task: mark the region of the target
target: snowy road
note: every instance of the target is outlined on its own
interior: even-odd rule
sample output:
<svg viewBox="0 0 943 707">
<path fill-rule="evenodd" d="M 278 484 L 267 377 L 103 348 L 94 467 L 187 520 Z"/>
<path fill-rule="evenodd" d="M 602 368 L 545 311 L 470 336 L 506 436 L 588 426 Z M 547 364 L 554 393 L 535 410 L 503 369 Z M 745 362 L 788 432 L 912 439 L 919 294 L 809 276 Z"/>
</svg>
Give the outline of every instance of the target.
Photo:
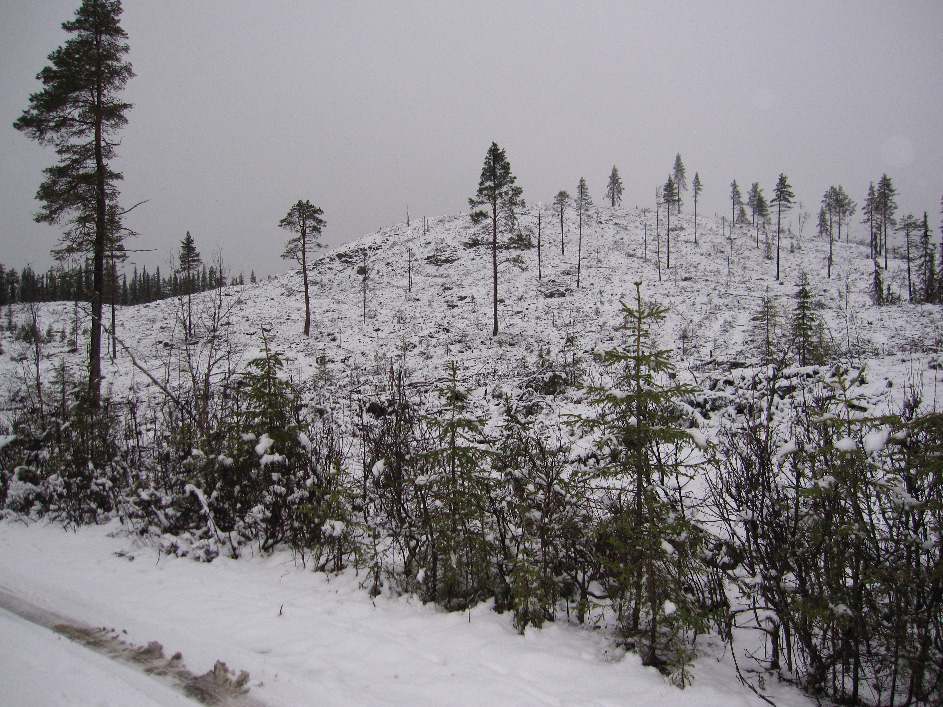
<svg viewBox="0 0 943 707">
<path fill-rule="evenodd" d="M 0 704 L 14 706 L 42 705 L 51 707 L 66 706 L 121 706 L 159 707 L 192 706 L 196 703 L 129 666 L 123 665 L 76 644 L 61 635 L 0 609 L 0 688 Z"/>
<path fill-rule="evenodd" d="M 294 705 L 629 705 L 646 704 L 738 707 L 764 704 L 738 682 L 723 653 L 701 657 L 694 671 L 695 684 L 682 692 L 669 684 L 657 671 L 642 667 L 637 656 L 621 654 L 605 635 L 559 622 L 519 637 L 509 621 L 484 605 L 464 614 L 450 614 L 407 597 L 381 596 L 372 601 L 353 572 L 331 577 L 303 569 L 287 552 L 235 561 L 219 558 L 210 564 L 159 555 L 154 548 L 137 546 L 114 525 L 68 532 L 54 526 L 0 523 L 0 587 L 44 610 L 68 616 L 87 626 L 108 627 L 111 634 L 138 647 L 158 640 L 169 655 L 181 650 L 183 662 L 196 674 L 208 673 L 220 659 L 236 671 L 248 671 L 249 697 L 275 707 Z M 7 614 L 2 614 L 0 650 L 0 704 L 135 704 L 190 704 L 184 698 L 145 676 Z M 785 685 L 770 685 L 770 695 L 780 707 L 808 706 L 811 702 Z"/>
</svg>

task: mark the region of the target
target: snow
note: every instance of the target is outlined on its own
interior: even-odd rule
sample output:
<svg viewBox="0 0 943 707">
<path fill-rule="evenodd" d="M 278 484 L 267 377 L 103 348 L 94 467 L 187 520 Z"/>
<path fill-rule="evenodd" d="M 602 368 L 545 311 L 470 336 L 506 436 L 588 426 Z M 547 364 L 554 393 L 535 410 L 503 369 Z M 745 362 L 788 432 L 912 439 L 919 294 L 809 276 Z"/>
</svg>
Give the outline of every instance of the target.
<svg viewBox="0 0 943 707">
<path fill-rule="evenodd" d="M 643 280 L 642 297 L 668 307 L 667 319 L 653 333 L 658 346 L 672 350 L 679 380 L 697 385 L 715 375 L 711 415 L 693 412 L 698 429 L 687 430 L 699 448 L 708 448 L 739 392 L 767 373 L 749 344 L 750 319 L 764 290 L 782 313 L 790 312 L 799 272 L 807 272 L 828 333 L 846 348 L 849 372 L 868 371 L 860 389 L 871 417 L 898 412 L 910 393 L 928 403 L 937 399 L 943 373 L 934 346 L 943 327 L 941 308 L 912 305 L 872 307 L 868 298 L 873 266 L 858 232 L 837 251 L 831 280 L 824 276 L 827 239 L 783 233 L 782 281 L 745 229 L 723 230 L 720 216 L 698 218 L 698 244 L 693 244 L 691 215 L 672 217 L 672 270 L 655 264 L 654 215 L 631 209 L 599 209 L 584 226 L 581 288 L 575 289 L 575 217 L 566 212 L 567 256 L 560 255 L 558 230 L 544 209 L 542 280 L 537 279 L 536 250 L 501 252 L 500 335 L 490 337 L 490 252 L 464 245 L 472 233 L 467 214 L 429 219 L 427 228 L 397 224 L 319 257 L 312 266 L 312 337 L 300 336 L 303 308 L 301 275 L 296 271 L 262 283 L 193 297 L 195 318 L 212 310 L 218 298 L 227 309 L 225 331 L 241 366 L 260 356 L 259 324 L 266 324 L 268 349 L 284 353 L 285 375 L 306 385 L 306 403 L 324 408 L 352 429 L 361 405 L 382 392 L 394 365 L 408 381 L 429 388 L 442 383 L 447 361 L 456 361 L 461 384 L 473 392 L 474 404 L 494 417 L 506 401 L 524 400 L 526 377 L 544 384 L 576 359 L 590 382 L 605 380 L 590 355 L 623 343 L 621 299 L 634 306 L 634 281 Z M 207 671 L 217 659 L 250 672 L 254 693 L 271 704 L 484 704 L 761 704 L 737 681 L 727 652 L 709 650 L 695 662 L 695 684 L 682 693 L 614 647 L 613 635 L 558 622 L 518 637 L 507 618 L 483 605 L 465 614 L 448 614 L 407 597 L 368 597 L 351 572 L 337 577 L 312 574 L 287 553 L 195 564 L 108 534 L 115 526 L 66 532 L 41 525 L 0 524 L 0 585 L 90 623 L 125 628 L 137 644 L 159 639 L 171 652 L 181 650 L 195 672 Z M 174 299 L 117 310 L 118 334 L 142 364 L 165 385 L 187 377 L 189 362 L 178 356 L 180 331 Z M 41 326 L 61 335 L 45 345 L 41 371 L 48 382 L 61 362 L 81 379 L 83 347 L 70 354 L 71 302 L 40 305 Z M 118 361 L 102 360 L 106 388 L 141 401 L 160 399 L 160 390 L 119 352 Z M 20 386 L 30 349 L 0 330 L 0 392 Z M 589 411 L 583 394 L 571 388 L 544 401 L 548 426 Z M 555 428 L 571 443 L 570 460 L 585 459 L 599 442 L 569 420 Z M 884 429 L 867 433 L 859 443 L 869 455 L 907 434 Z M 771 678 L 765 682 L 780 706 L 810 702 Z M 898 295 L 907 287 L 903 262 L 892 258 L 884 279 Z M 246 434 L 263 463 L 274 460 L 271 437 Z M 798 366 L 779 372 L 790 385 L 828 371 Z M 355 274 L 365 255 L 371 260 L 366 319 L 363 315 L 362 279 Z M 777 419 L 787 414 L 788 402 L 780 398 L 757 406 Z M 800 449 L 795 440 L 780 440 L 776 460 Z M 536 210 L 522 211 L 522 227 L 536 228 Z M 324 532 L 343 533 L 341 521 L 328 520 Z M 32 631 L 10 630 L 18 641 L 29 642 Z M 208 501 L 194 485 L 188 489 L 205 509 Z M 917 501 L 902 491 L 895 493 L 904 507 Z M 642 244 L 643 222 L 648 219 L 647 255 Z M 387 466 L 382 459 L 371 470 L 380 477 Z M 826 489 L 836 482 L 829 475 L 818 482 Z M 835 446 L 853 448 L 850 436 Z"/>
<path fill-rule="evenodd" d="M 195 703 L 166 686 L 127 666 L 117 664 L 105 657 L 74 644 L 66 638 L 11 614 L 0 610 L 0 686 L 0 703 L 7 705 L 43 705 L 47 707 L 112 707 L 191 706 Z"/>
<path fill-rule="evenodd" d="M 681 692 L 655 670 L 641 666 L 637 655 L 620 652 L 604 635 L 560 622 L 518 636 L 507 615 L 498 615 L 487 605 L 462 613 L 447 613 L 409 598 L 384 595 L 371 599 L 352 571 L 338 576 L 313 573 L 286 552 L 234 561 L 220 557 L 210 564 L 163 555 L 153 548 L 137 546 L 116 524 L 66 531 L 56 526 L 0 522 L 0 586 L 8 591 L 93 626 L 115 627 L 137 646 L 158 640 L 169 653 L 180 651 L 188 668 L 199 675 L 222 659 L 231 669 L 249 671 L 250 695 L 268 705 L 429 705 L 458 704 L 521 705 L 608 705 L 641 704 L 719 706 L 764 704 L 738 683 L 722 650 L 697 662 L 694 685 Z M 186 704 L 133 672 L 0 611 L 0 681 L 4 686 L 2 701 L 12 704 Z M 793 689 L 774 685 L 770 692 L 781 707 L 812 704 Z"/>
</svg>

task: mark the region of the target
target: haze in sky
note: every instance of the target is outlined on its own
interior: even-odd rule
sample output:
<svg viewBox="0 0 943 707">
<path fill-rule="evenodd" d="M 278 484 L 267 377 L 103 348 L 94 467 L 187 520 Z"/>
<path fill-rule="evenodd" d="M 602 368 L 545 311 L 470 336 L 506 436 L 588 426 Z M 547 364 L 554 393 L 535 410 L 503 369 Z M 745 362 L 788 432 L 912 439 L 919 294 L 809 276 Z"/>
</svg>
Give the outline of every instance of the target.
<svg viewBox="0 0 943 707">
<path fill-rule="evenodd" d="M 572 193 L 583 175 L 597 204 L 601 205 L 611 167 L 617 165 L 625 185 L 624 206 L 651 206 L 680 152 L 689 184 L 697 171 L 704 185 L 699 214 L 729 213 L 729 183 L 735 178 L 744 193 L 757 180 L 769 199 L 779 172 L 784 172 L 813 221 L 826 188 L 840 183 L 861 207 L 870 181 L 888 173 L 899 192 L 900 213 L 929 211 L 931 224 L 938 227 L 943 180 L 943 2 L 844 1 L 506 2 L 326 2 L 234 0 L 125 0 L 123 19 L 135 75 L 122 96 L 134 104 L 118 150 L 123 206 L 148 200 L 126 217 L 135 232 L 133 263 L 166 267 L 188 229 L 206 261 L 218 249 L 233 272 L 277 273 L 294 265 L 279 258 L 288 235 L 276 225 L 296 200 L 307 199 L 324 209 L 326 241 L 333 246 L 407 219 L 466 212 L 492 139 L 505 149 L 528 203 L 549 203 L 561 188 Z M 63 228 L 33 223 L 42 168 L 56 163 L 54 151 L 34 143 L 11 127 L 41 86 L 35 77 L 66 38 L 60 23 L 72 18 L 80 0 L 0 0 L 0 263 L 45 271 Z"/>
</svg>

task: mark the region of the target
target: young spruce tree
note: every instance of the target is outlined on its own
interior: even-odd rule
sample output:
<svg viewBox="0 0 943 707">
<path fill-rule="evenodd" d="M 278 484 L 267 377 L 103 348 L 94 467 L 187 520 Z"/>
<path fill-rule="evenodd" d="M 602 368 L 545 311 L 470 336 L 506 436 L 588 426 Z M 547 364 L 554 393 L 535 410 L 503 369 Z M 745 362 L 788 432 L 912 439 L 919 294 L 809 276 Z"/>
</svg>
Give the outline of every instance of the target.
<svg viewBox="0 0 943 707">
<path fill-rule="evenodd" d="M 597 415 L 581 420 L 587 429 L 596 436 L 600 486 L 608 489 L 607 502 L 612 514 L 600 530 L 600 550 L 610 597 L 615 600 L 626 641 L 636 646 L 646 664 L 662 666 L 685 664 L 694 648 L 682 637 L 690 630 L 696 633 L 705 626 L 705 616 L 690 588 L 698 585 L 702 569 L 698 545 L 700 539 L 691 522 L 686 487 L 700 459 L 691 453 L 695 445 L 691 434 L 684 429 L 678 401 L 691 392 L 689 387 L 673 381 L 669 351 L 657 349 L 652 340 L 652 326 L 664 319 L 667 310 L 655 304 L 642 302 L 640 282 L 636 282 L 636 306 L 622 303 L 627 339 L 624 345 L 602 352 L 597 358 L 611 376 L 611 385 L 592 386 L 589 390 Z"/>
</svg>

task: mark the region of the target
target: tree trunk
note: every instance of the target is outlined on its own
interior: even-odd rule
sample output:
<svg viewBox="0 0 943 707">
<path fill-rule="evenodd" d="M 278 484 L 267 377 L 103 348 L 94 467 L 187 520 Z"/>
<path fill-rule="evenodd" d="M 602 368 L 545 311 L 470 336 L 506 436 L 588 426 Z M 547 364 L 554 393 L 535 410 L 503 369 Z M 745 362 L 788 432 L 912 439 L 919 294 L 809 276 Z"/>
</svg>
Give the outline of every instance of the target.
<svg viewBox="0 0 943 707">
<path fill-rule="evenodd" d="M 93 286 L 91 296 L 91 322 L 89 354 L 89 382 L 88 386 L 89 404 L 94 408 L 98 408 L 100 404 L 101 376 L 101 351 L 102 317 L 104 285 L 104 263 L 107 221 L 106 178 L 106 170 L 103 151 L 103 108 L 102 104 L 103 94 L 101 75 L 101 68 L 99 64 L 95 96 L 95 144 L 94 148 L 96 167 L 96 216 L 95 237 L 93 249 Z M 101 36 L 96 34 L 96 48 L 100 64 L 101 48 Z"/>
<path fill-rule="evenodd" d="M 565 248 L 564 225 L 564 210 L 562 204 L 560 207 L 560 216 L 561 238 L 561 256 L 565 256 Z"/>
<path fill-rule="evenodd" d="M 577 280 L 576 285 L 579 290 L 580 287 L 581 263 L 581 250 L 582 228 L 582 218 L 583 208 L 581 203 L 579 210 L 579 224 L 578 247 L 577 274 Z"/>
<path fill-rule="evenodd" d="M 307 338 L 310 334 L 310 307 L 309 286 L 307 274 L 306 259 L 307 244 L 306 243 L 306 221 L 302 218 L 301 243 L 301 265 L 303 280 L 305 304 L 305 319 L 303 331 L 303 335 Z"/>
<path fill-rule="evenodd" d="M 492 254 L 493 258 L 493 329 L 492 336 L 497 336 L 498 332 L 498 270 L 497 247 L 497 224 L 498 220 L 497 211 L 497 199 L 492 202 L 493 214 L 492 213 L 493 224 Z"/>
</svg>

